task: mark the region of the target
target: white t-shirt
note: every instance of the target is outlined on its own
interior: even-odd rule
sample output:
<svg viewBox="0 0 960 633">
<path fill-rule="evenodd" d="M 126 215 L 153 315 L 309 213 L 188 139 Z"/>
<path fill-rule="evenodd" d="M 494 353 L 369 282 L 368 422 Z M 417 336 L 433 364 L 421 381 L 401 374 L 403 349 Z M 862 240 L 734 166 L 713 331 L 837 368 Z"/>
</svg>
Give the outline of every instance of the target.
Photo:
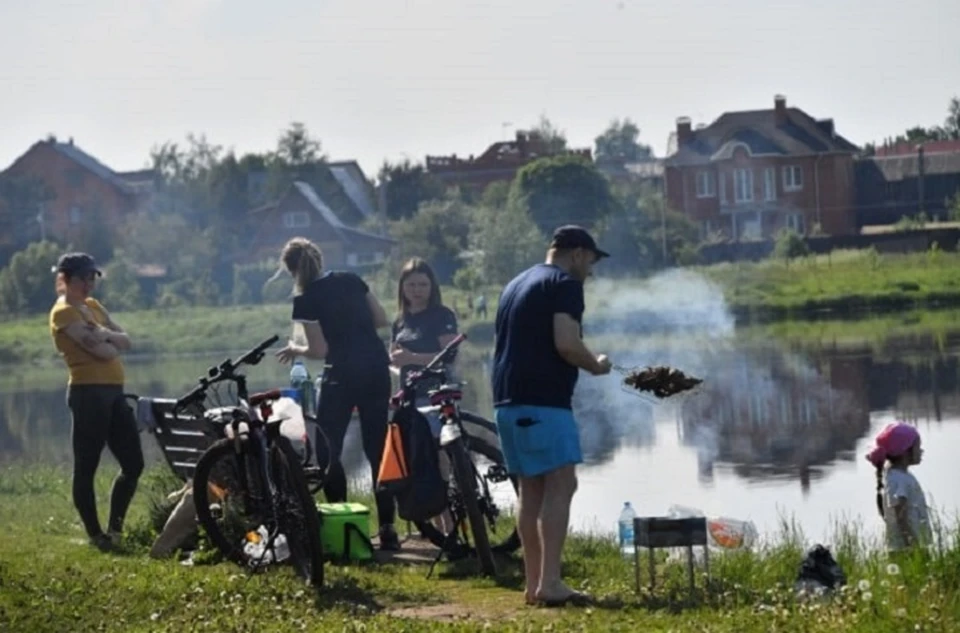
<svg viewBox="0 0 960 633">
<path fill-rule="evenodd" d="M 886 531 L 886 542 L 888 550 L 894 551 L 906 548 L 907 544 L 904 536 L 897 521 L 894 506 L 901 499 L 906 501 L 907 507 L 906 515 L 908 524 L 913 534 L 920 537 L 923 543 L 929 543 L 931 534 L 929 516 L 924 494 L 920 485 L 914 476 L 907 471 L 897 468 L 886 468 L 884 490 L 883 490 Z"/>
</svg>

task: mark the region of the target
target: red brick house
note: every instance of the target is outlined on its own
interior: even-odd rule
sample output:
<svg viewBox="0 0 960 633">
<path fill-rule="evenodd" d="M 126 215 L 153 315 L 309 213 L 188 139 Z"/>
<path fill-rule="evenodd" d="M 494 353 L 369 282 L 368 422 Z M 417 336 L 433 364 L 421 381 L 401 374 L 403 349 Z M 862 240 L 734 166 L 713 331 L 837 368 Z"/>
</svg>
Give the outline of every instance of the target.
<svg viewBox="0 0 960 633">
<path fill-rule="evenodd" d="M 833 119 L 817 120 L 799 108 L 787 107 L 786 97 L 775 96 L 773 109 L 724 113 L 710 125 L 694 128 L 687 117 L 678 118 L 675 134 L 671 135 L 665 166 L 666 193 L 671 206 L 699 222 L 703 236 L 718 233 L 735 240 L 768 238 L 784 227 L 791 227 L 804 234 L 811 232 L 817 224 L 825 234 L 842 235 L 856 232 L 854 157 L 860 149 L 835 132 Z"/>
<path fill-rule="evenodd" d="M 52 137 L 36 143 L 3 172 L 1 176 L 13 179 L 32 179 L 43 183 L 51 197 L 37 209 L 36 230 L 16 232 L 22 235 L 35 235 L 36 239 L 44 236 L 70 242 L 83 232 L 97 214 L 105 227 L 119 228 L 124 218 L 149 204 L 154 190 L 154 173 L 150 170 L 131 172 L 116 172 L 76 146 L 72 138 L 63 143 Z M 10 210 L 0 209 L 0 226 L 8 225 Z M 15 231 L 5 230 L 5 235 L 12 235 Z M 30 221 L 35 221 L 31 212 Z"/>
<path fill-rule="evenodd" d="M 276 259 L 284 243 L 291 238 L 299 236 L 305 237 L 317 243 L 323 252 L 325 268 L 361 270 L 383 263 L 389 255 L 395 243 L 394 239 L 346 225 L 308 183 L 298 181 L 293 184 L 285 195 L 277 201 L 257 208 L 251 211 L 253 231 L 251 238 L 251 246 L 240 259 L 243 263 L 256 263 Z"/>
<path fill-rule="evenodd" d="M 489 146 L 487 150 L 477 157 L 460 158 L 456 154 L 448 156 L 426 156 L 426 172 L 449 185 L 458 185 L 482 190 L 491 183 L 502 181 L 509 182 L 513 180 L 518 170 L 536 159 L 557 154 L 538 133 L 518 131 L 514 141 L 497 142 Z M 558 152 L 562 154 L 575 154 L 592 161 L 592 154 L 590 148 Z"/>
</svg>

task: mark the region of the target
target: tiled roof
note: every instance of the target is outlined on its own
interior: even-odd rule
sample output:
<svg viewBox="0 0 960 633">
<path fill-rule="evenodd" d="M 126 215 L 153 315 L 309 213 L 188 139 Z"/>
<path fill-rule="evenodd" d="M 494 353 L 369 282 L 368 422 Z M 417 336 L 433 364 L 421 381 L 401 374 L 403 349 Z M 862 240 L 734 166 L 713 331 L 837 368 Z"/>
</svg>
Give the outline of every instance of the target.
<svg viewBox="0 0 960 633">
<path fill-rule="evenodd" d="M 80 149 L 71 142 L 65 143 L 54 141 L 50 141 L 49 146 L 59 153 L 80 165 L 100 178 L 112 184 L 125 193 L 134 193 L 129 183 L 118 174 L 92 156 Z"/>
<path fill-rule="evenodd" d="M 347 226 L 341 221 L 330 207 L 321 199 L 312 186 L 302 181 L 298 181 L 293 184 L 296 189 L 324 219 L 344 241 L 350 243 L 350 236 L 367 238 L 390 242 L 394 242 L 390 238 Z"/>
<path fill-rule="evenodd" d="M 704 164 L 729 157 L 736 145 L 743 144 L 754 154 L 801 155 L 829 152 L 855 152 L 858 148 L 840 135 L 830 133 L 828 122 L 819 122 L 798 108 L 785 108 L 786 121 L 778 125 L 775 109 L 725 113 L 708 126 L 690 131 L 688 140 L 666 159 L 668 165 L 689 164 Z"/>
</svg>

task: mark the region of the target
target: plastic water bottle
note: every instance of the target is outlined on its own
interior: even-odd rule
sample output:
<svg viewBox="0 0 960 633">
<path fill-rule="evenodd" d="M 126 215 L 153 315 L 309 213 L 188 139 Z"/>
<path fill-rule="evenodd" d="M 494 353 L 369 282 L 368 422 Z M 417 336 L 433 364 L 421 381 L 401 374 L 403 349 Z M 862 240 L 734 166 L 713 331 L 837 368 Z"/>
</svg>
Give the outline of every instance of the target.
<svg viewBox="0 0 960 633">
<path fill-rule="evenodd" d="M 313 407 L 315 406 L 313 392 L 313 384 L 308 371 L 302 360 L 298 359 L 294 361 L 290 374 L 290 387 L 298 391 L 300 403 L 304 415 L 313 415 Z"/>
<path fill-rule="evenodd" d="M 629 501 L 625 503 L 618 520 L 618 532 L 620 549 L 623 556 L 633 556 L 635 552 L 634 535 L 634 520 L 636 517 L 636 513 Z"/>
</svg>

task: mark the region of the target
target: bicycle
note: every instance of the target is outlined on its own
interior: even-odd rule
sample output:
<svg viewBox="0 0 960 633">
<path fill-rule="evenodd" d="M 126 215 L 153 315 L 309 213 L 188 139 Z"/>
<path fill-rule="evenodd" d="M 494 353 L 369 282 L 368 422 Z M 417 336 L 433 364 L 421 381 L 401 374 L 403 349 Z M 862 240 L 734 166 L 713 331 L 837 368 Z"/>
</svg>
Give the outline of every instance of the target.
<svg viewBox="0 0 960 633">
<path fill-rule="evenodd" d="M 280 338 L 274 335 L 233 362 L 229 359 L 210 369 L 193 390 L 176 401 L 173 414 L 203 406 L 210 389 L 223 381 L 236 385 L 237 406 L 224 408 L 213 415 L 204 416 L 217 430 L 218 439 L 205 450 L 196 465 L 193 481 L 193 493 L 199 522 L 209 538 L 225 558 L 253 570 L 261 569 L 265 562 L 283 562 L 289 558 L 298 574 L 309 584 L 319 588 L 323 583 L 323 558 L 320 517 L 303 466 L 310 461 L 309 439 L 304 438 L 307 447 L 305 458 L 298 455 L 291 442 L 280 430 L 282 419 L 273 419 L 273 405 L 281 396 L 280 388 L 248 395 L 246 377 L 238 371 L 241 366 L 259 364 L 267 349 Z M 314 479 L 321 473 L 311 472 Z"/>
<path fill-rule="evenodd" d="M 391 399 L 394 420 L 416 406 L 417 387 L 427 379 L 440 379 L 441 385 L 427 393 L 431 406 L 418 409 L 422 415 L 436 409 L 440 415 L 441 425 L 438 449 L 445 452 L 452 467 L 452 476 L 448 484 L 448 510 L 451 516 L 453 528 L 447 534 L 426 520 L 414 522 L 420 533 L 440 549 L 437 561 L 445 552 L 451 560 L 473 554 L 478 558 L 483 574 L 496 575 L 495 553 L 510 553 L 521 545 L 516 528 L 500 544 L 491 544 L 488 529 L 495 534 L 501 512 L 490 491 L 490 485 L 510 481 L 516 494 L 518 487 L 517 479 L 507 474 L 498 440 L 495 444 L 483 435 L 496 437 L 496 425 L 477 415 L 461 410 L 459 404 L 463 396 L 460 384 L 448 383 L 444 366 L 452 360 L 454 351 L 467 337 L 461 333 L 433 358 L 423 369 L 411 373 Z M 481 474 L 470 453 L 480 456 L 491 462 L 485 474 Z M 472 548 L 466 536 L 465 522 L 469 524 L 473 540 Z"/>
</svg>

